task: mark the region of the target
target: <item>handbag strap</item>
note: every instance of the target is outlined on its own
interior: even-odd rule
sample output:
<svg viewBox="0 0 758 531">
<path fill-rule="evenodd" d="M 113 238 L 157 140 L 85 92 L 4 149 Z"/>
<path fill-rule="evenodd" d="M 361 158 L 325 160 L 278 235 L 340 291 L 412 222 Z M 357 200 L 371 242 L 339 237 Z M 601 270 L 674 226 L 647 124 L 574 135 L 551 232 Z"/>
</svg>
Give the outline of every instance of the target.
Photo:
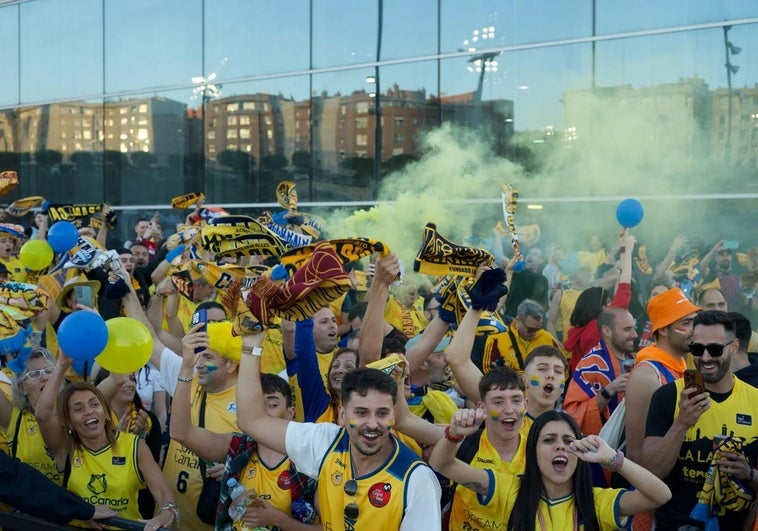
<svg viewBox="0 0 758 531">
<path fill-rule="evenodd" d="M 514 352 L 517 358 L 519 365 L 519 370 L 524 370 L 524 362 L 522 354 L 520 351 L 517 340 L 509 324 L 508 328 L 508 332 Z"/>
<path fill-rule="evenodd" d="M 203 389 L 200 403 L 198 425 L 201 429 L 205 427 L 206 395 L 207 396 L 206 392 Z M 206 469 L 205 460 L 199 457 L 199 468 L 203 479 L 207 478 L 206 473 Z"/>
</svg>

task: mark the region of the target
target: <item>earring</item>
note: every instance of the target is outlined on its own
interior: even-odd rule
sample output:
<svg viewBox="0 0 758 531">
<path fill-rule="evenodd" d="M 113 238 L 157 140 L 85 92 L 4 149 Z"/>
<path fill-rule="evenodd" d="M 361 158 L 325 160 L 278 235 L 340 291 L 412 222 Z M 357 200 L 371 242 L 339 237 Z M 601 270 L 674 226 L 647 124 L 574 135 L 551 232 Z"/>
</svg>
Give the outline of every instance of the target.
<svg viewBox="0 0 758 531">
<path fill-rule="evenodd" d="M 72 429 L 68 429 L 67 431 L 69 435 L 72 435 L 73 433 Z"/>
</svg>

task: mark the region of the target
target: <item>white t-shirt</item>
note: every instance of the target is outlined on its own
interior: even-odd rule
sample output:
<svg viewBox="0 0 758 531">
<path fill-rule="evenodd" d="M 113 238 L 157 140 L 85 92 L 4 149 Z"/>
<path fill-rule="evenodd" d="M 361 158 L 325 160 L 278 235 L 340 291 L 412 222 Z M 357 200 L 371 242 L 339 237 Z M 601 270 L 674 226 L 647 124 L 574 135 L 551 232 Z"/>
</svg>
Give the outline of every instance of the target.
<svg viewBox="0 0 758 531">
<path fill-rule="evenodd" d="M 181 356 L 177 354 L 168 348 L 164 348 L 161 354 L 160 365 L 160 381 L 162 388 L 166 390 L 171 397 L 173 397 L 178 381 L 177 379 L 180 373 L 183 360 Z"/>
<path fill-rule="evenodd" d="M 161 381 L 160 371 L 149 361 L 137 374 L 137 390 L 144 408 L 149 411 L 153 411 L 153 398 L 155 392 L 164 391 Z"/>
<path fill-rule="evenodd" d="M 428 531 L 441 531 L 441 512 L 440 508 L 441 488 L 433 471 L 427 466 L 417 466 L 408 477 L 406 510 L 399 531 L 413 531 L 421 529 Z M 322 460 L 340 431 L 341 427 L 330 423 L 301 423 L 292 421 L 288 425 L 285 442 L 287 454 L 299 471 L 317 480 Z"/>
</svg>

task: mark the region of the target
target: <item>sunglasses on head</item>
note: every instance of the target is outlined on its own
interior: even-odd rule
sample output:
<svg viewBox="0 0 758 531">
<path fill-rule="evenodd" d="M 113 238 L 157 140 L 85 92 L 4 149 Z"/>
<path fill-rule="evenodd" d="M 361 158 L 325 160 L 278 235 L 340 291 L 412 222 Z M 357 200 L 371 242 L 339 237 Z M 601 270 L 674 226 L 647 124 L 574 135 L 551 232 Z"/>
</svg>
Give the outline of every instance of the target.
<svg viewBox="0 0 758 531">
<path fill-rule="evenodd" d="M 354 502 L 352 502 L 347 504 L 344 508 L 344 513 L 345 517 L 351 520 L 357 520 L 359 514 L 359 510 L 358 505 Z M 358 490 L 358 485 L 356 479 L 351 479 L 345 482 L 344 488 L 344 492 L 346 495 L 356 497 Z"/>
<path fill-rule="evenodd" d="M 721 357 L 723 354 L 724 348 L 734 342 L 735 338 L 725 344 L 713 343 L 706 344 L 698 343 L 691 343 L 689 346 L 690 353 L 696 357 L 701 357 L 705 353 L 706 349 L 711 357 Z"/>
<path fill-rule="evenodd" d="M 50 366 L 51 367 L 46 367 L 42 369 L 33 370 L 28 372 L 23 376 L 22 381 L 27 379 L 32 380 L 37 380 L 41 378 L 43 374 L 48 376 L 52 375 L 55 369 L 54 367 Z"/>
</svg>

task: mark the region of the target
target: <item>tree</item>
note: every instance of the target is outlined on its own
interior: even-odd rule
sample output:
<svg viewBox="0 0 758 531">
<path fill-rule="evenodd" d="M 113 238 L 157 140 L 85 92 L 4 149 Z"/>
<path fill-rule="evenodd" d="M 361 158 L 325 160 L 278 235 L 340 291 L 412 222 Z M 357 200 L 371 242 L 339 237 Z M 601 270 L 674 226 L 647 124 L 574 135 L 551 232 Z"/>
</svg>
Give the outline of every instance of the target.
<svg viewBox="0 0 758 531">
<path fill-rule="evenodd" d="M 250 154 L 237 150 L 226 149 L 217 154 L 217 161 L 221 164 L 230 168 L 246 176 L 250 174 L 250 169 L 254 166 L 255 160 Z"/>
<path fill-rule="evenodd" d="M 309 151 L 303 150 L 298 150 L 293 153 L 292 158 L 292 164 L 298 171 L 303 172 L 307 172 L 311 164 L 311 156 Z"/>
<path fill-rule="evenodd" d="M 417 157 L 411 154 L 401 154 L 392 156 L 389 160 L 382 162 L 382 168 L 385 172 L 390 173 L 404 169 L 406 165 L 412 162 L 416 162 L 418 159 Z"/>
<path fill-rule="evenodd" d="M 264 167 L 270 170 L 279 170 L 286 167 L 288 162 L 286 158 L 282 155 L 266 155 L 263 160 Z"/>
<path fill-rule="evenodd" d="M 34 158 L 37 164 L 45 166 L 52 166 L 56 164 L 60 164 L 63 158 L 61 153 L 54 150 L 43 149 L 35 152 L 34 154 Z"/>
<path fill-rule="evenodd" d="M 157 157 L 153 153 L 137 151 L 130 154 L 130 159 L 133 165 L 139 168 L 144 169 L 148 168 L 157 161 Z"/>
<path fill-rule="evenodd" d="M 70 155 L 71 162 L 75 164 L 84 168 L 88 168 L 92 166 L 94 161 L 94 156 L 91 152 L 87 151 L 76 151 Z"/>
<path fill-rule="evenodd" d="M 343 169 L 354 172 L 355 177 L 369 177 L 373 175 L 374 165 L 374 158 L 351 156 L 351 157 L 347 157 L 342 161 L 341 165 Z"/>
</svg>

